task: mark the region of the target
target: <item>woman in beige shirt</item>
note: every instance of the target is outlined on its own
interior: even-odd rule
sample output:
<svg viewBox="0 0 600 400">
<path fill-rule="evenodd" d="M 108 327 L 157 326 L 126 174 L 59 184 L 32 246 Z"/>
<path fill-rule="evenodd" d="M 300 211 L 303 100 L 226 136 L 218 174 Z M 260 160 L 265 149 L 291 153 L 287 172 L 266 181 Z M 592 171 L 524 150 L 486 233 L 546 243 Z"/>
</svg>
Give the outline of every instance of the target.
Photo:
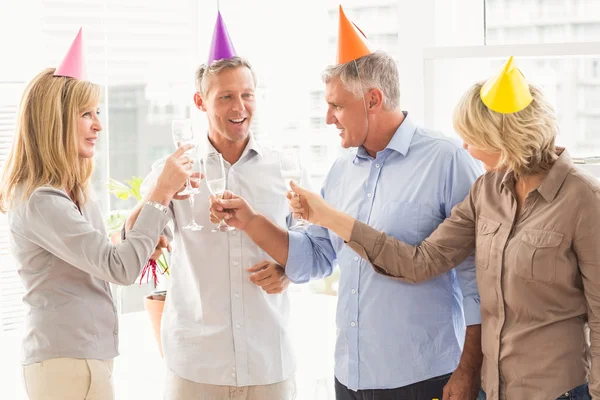
<svg viewBox="0 0 600 400">
<path fill-rule="evenodd" d="M 363 258 L 368 259 L 378 272 L 413 283 L 423 281 L 448 271 L 475 251 L 478 288 L 481 296 L 483 365 L 481 398 L 518 400 L 581 399 L 600 398 L 600 250 L 597 234 L 600 230 L 600 185 L 598 180 L 577 170 L 565 150 L 554 146 L 558 129 L 555 112 L 540 90 L 530 85 L 532 100 L 527 107 L 510 115 L 493 111 L 484 104 L 480 96 L 482 84 L 478 83 L 469 89 L 456 108 L 453 125 L 464 141 L 464 147 L 471 155 L 485 164 L 487 172 L 476 181 L 466 199 L 454 208 L 450 217 L 427 239 L 417 246 L 411 246 L 333 209 L 318 195 L 295 186 L 293 190 L 299 193 L 301 201 L 294 197 L 289 203 L 297 214 L 336 233 Z M 591 330 L 591 347 L 586 342 L 586 322 Z"/>
<path fill-rule="evenodd" d="M 36 76 L 28 86 L 21 102 L 15 139 L 4 170 L 0 190 L 0 211 L 8 213 L 11 250 L 18 264 L 18 271 L 25 289 L 24 301 L 28 308 L 25 320 L 23 348 L 24 381 L 29 398 L 33 400 L 113 400 L 111 377 L 113 358 L 118 355 L 118 323 L 109 283 L 127 285 L 133 283 L 152 253 L 168 220 L 167 205 L 189 176 L 191 161 L 183 154 L 193 146 L 183 146 L 170 156 L 134 227 L 122 243 L 114 246 L 109 240 L 98 203 L 94 199 L 90 184 L 96 141 L 102 128 L 98 115 L 100 87 L 89 82 L 65 76 L 55 76 L 55 69 L 46 69 Z"/>
</svg>

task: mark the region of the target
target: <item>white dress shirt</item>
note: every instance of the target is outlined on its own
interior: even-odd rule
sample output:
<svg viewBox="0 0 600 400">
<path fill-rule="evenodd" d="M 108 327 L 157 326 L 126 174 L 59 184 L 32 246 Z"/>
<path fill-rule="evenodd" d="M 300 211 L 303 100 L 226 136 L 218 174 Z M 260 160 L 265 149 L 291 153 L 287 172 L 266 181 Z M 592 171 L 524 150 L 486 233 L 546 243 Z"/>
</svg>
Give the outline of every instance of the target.
<svg viewBox="0 0 600 400">
<path fill-rule="evenodd" d="M 214 224 L 209 221 L 209 190 L 204 179 L 200 186 L 200 193 L 195 196 L 194 215 L 196 222 L 204 226 L 203 231 L 189 231 L 180 229 L 189 223 L 192 211 L 189 200 L 174 200 L 170 206 L 174 223 L 174 237 L 168 293 L 162 319 L 162 343 L 167 367 L 180 377 L 199 383 L 234 386 L 265 385 L 284 381 L 295 373 L 295 365 L 288 328 L 290 307 L 288 293 L 268 294 L 249 280 L 250 273 L 246 269 L 270 257 L 244 233 L 237 231 L 211 233 Z M 278 153 L 270 148 L 260 146 L 251 133 L 249 142 L 240 159 L 232 166 L 225 162 L 227 174 L 227 189 L 245 198 L 255 209 L 282 227 L 286 227 L 289 210 L 285 196 L 285 182 L 280 171 Z M 142 191 L 152 183 L 161 167 L 160 160 L 146 179 Z M 210 143 L 206 138 L 206 148 L 216 152 Z"/>
</svg>

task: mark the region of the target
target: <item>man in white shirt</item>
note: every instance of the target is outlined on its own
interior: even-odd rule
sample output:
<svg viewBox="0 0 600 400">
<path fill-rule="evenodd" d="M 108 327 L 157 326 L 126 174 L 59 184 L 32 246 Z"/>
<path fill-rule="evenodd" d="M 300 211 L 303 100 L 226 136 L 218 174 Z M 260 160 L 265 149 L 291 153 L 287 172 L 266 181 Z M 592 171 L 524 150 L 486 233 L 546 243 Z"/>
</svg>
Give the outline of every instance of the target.
<svg viewBox="0 0 600 400">
<path fill-rule="evenodd" d="M 295 396 L 295 364 L 288 330 L 289 298 L 284 289 L 288 283 L 283 268 L 275 263 L 241 231 L 212 232 L 209 216 L 209 191 L 205 179 L 200 182 L 200 193 L 195 196 L 194 211 L 188 201 L 172 201 L 169 208 L 173 216 L 175 234 L 171 259 L 171 279 L 162 319 L 162 344 L 168 372 L 165 393 L 165 400 L 245 399 L 250 400 L 292 400 Z M 258 144 L 249 128 L 255 107 L 254 95 L 256 79 L 249 63 L 240 57 L 234 56 L 200 66 L 196 74 L 196 92 L 194 98 L 196 106 L 207 114 L 209 128 L 205 144 L 209 151 L 220 152 L 225 162 L 228 190 L 241 194 L 279 226 L 287 226 L 289 211 L 285 196 L 285 183 L 280 170 L 278 153 Z M 181 230 L 191 219 L 193 210 L 196 223 L 205 227 L 202 231 Z M 131 227 L 136 216 L 133 212 L 126 225 Z M 151 183 L 157 171 L 153 171 L 145 180 Z"/>
</svg>

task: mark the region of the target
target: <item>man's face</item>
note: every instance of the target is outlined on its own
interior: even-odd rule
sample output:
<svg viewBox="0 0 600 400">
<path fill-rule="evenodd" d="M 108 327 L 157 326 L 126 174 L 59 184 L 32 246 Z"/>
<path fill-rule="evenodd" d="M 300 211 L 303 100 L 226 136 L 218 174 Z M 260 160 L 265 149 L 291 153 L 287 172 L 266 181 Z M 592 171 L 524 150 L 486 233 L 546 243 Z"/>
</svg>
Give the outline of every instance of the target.
<svg viewBox="0 0 600 400">
<path fill-rule="evenodd" d="M 335 78 L 326 84 L 325 99 L 328 104 L 328 108 L 326 116 L 326 122 L 328 125 L 333 124 L 340 130 L 341 144 L 342 148 L 358 147 L 362 145 L 366 139 L 368 126 L 363 98 L 358 98 L 351 92 L 346 89 L 339 78 Z"/>
<path fill-rule="evenodd" d="M 255 107 L 255 83 L 251 71 L 246 67 L 239 67 L 225 69 L 208 79 L 208 91 L 204 99 L 195 102 L 199 108 L 207 113 L 209 129 L 220 134 L 228 140 L 234 142 L 244 140 L 248 137 L 250 125 Z"/>
</svg>

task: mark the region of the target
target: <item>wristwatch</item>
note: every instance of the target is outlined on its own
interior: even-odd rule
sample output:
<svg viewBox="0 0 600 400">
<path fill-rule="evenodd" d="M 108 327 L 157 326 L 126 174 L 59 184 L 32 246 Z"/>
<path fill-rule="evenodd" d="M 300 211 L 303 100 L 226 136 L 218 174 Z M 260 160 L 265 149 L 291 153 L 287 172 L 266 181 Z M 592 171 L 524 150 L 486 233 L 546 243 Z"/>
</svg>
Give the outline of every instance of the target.
<svg viewBox="0 0 600 400">
<path fill-rule="evenodd" d="M 151 206 L 157 209 L 165 214 L 168 214 L 168 207 L 167 207 L 162 204 L 155 201 L 147 201 L 146 204 Z"/>
</svg>

